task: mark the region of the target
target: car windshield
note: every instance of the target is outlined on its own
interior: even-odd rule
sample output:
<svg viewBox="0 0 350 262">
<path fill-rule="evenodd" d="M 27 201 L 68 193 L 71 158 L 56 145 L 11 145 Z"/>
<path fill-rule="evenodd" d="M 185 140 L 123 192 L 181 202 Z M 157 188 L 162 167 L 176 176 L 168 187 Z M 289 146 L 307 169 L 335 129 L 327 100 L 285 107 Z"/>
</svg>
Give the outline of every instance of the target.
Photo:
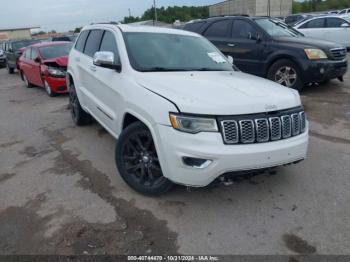
<svg viewBox="0 0 350 262">
<path fill-rule="evenodd" d="M 39 48 L 40 53 L 45 60 L 50 59 L 52 59 L 60 57 L 68 56 L 70 51 L 72 48 L 73 44 L 69 43 L 65 44 L 48 46 Z"/>
<path fill-rule="evenodd" d="M 39 42 L 39 40 L 25 40 L 27 41 L 23 41 L 15 42 L 13 44 L 13 48 L 14 50 L 18 50 L 25 47 L 35 44 Z"/>
<path fill-rule="evenodd" d="M 221 52 L 207 40 L 201 37 L 193 36 L 171 34 L 159 33 L 145 33 L 134 32 L 130 33 L 124 33 L 126 43 L 131 64 L 135 70 L 144 72 L 175 71 L 233 71 L 233 67 Z"/>
<path fill-rule="evenodd" d="M 275 37 L 285 37 L 290 36 L 294 37 L 301 36 L 302 34 L 283 23 L 269 19 L 257 19 L 256 22 L 259 26 L 263 28 L 270 36 Z"/>
</svg>

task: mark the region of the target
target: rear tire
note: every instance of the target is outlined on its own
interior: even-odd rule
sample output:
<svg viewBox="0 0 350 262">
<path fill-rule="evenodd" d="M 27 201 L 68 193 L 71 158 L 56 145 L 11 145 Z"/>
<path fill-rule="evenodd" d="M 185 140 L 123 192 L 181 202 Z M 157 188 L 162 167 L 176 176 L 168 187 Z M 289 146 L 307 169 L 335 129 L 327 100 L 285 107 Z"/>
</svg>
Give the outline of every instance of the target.
<svg viewBox="0 0 350 262">
<path fill-rule="evenodd" d="M 29 81 L 25 74 L 22 72 L 21 75 L 22 73 L 22 77 L 25 84 L 26 88 L 32 88 L 33 86 Z"/>
<path fill-rule="evenodd" d="M 163 176 L 157 153 L 151 133 L 147 127 L 142 122 L 135 122 L 126 128 L 122 133 L 118 140 L 115 155 L 117 167 L 122 178 L 132 189 L 144 195 L 151 196 L 155 196 L 160 195 L 168 191 L 172 188 L 173 184 L 172 182 Z"/>
<path fill-rule="evenodd" d="M 81 126 L 89 124 L 92 122 L 92 118 L 91 115 L 84 111 L 80 104 L 74 85 L 70 87 L 69 102 L 69 106 L 72 118 L 74 122 L 77 126 Z"/>
<path fill-rule="evenodd" d="M 268 71 L 268 79 L 269 79 L 282 85 L 291 88 L 301 91 L 303 89 L 304 85 L 302 78 L 301 71 L 298 65 L 294 62 L 288 59 L 280 59 L 271 65 Z"/>
</svg>

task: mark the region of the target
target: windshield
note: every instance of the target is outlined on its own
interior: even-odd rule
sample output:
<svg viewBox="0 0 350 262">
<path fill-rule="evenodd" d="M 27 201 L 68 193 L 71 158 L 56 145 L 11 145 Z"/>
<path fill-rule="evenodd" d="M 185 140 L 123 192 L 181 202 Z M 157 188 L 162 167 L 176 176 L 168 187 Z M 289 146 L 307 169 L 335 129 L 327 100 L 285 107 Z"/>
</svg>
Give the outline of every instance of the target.
<svg viewBox="0 0 350 262">
<path fill-rule="evenodd" d="M 25 40 L 27 41 L 14 42 L 13 45 L 13 49 L 16 50 L 26 47 L 30 46 L 31 45 L 35 44 L 39 42 L 38 40 Z"/>
<path fill-rule="evenodd" d="M 225 56 L 214 46 L 207 40 L 201 37 L 159 33 L 133 33 L 124 33 L 130 61 L 135 70 L 144 72 L 165 71 L 233 71 L 233 66 L 227 60 Z"/>
<path fill-rule="evenodd" d="M 67 43 L 67 44 L 56 45 L 43 47 L 39 48 L 40 53 L 45 60 L 52 59 L 60 57 L 68 56 L 70 51 L 71 50 L 73 45 L 71 43 Z"/>
<path fill-rule="evenodd" d="M 294 29 L 288 26 L 282 22 L 275 21 L 270 19 L 257 19 L 256 22 L 259 26 L 263 28 L 271 37 L 283 37 L 291 36 L 293 37 L 300 36 L 303 35 Z"/>
</svg>

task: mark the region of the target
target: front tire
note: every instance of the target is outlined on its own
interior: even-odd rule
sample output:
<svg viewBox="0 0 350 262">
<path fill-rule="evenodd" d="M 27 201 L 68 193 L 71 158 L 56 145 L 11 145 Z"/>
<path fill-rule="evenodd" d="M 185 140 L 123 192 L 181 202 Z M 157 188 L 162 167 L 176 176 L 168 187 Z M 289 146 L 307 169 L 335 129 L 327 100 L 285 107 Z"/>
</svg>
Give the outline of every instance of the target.
<svg viewBox="0 0 350 262">
<path fill-rule="evenodd" d="M 121 135 L 118 140 L 115 154 L 117 167 L 122 178 L 131 188 L 140 193 L 149 196 L 156 196 L 164 193 L 170 190 L 173 185 L 173 183 L 163 176 L 157 153 L 151 133 L 147 127 L 142 122 L 135 122 L 126 128 Z"/>
<path fill-rule="evenodd" d="M 91 115 L 84 111 L 80 104 L 78 97 L 75 89 L 73 85 L 70 89 L 69 102 L 69 106 L 72 118 L 74 122 L 77 126 L 81 126 L 86 125 L 92 122 L 92 118 Z"/>
<path fill-rule="evenodd" d="M 282 59 L 277 61 L 269 68 L 268 75 L 268 79 L 269 79 L 282 85 L 291 88 L 295 89 L 299 91 L 302 90 L 302 89 L 304 85 L 302 79 L 301 71 L 298 65 L 292 61 L 288 59 Z"/>
<path fill-rule="evenodd" d="M 49 97 L 55 97 L 56 95 L 57 94 L 53 92 L 51 88 L 51 87 L 45 79 L 44 84 L 45 90 Z"/>
</svg>

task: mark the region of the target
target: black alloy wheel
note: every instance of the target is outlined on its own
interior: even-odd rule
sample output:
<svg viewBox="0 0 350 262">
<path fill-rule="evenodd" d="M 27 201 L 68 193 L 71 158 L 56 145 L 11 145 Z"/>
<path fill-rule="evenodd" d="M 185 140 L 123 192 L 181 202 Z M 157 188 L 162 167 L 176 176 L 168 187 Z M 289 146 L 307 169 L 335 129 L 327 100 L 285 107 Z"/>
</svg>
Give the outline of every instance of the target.
<svg viewBox="0 0 350 262">
<path fill-rule="evenodd" d="M 172 183 L 166 178 L 163 175 L 158 156 L 151 133 L 145 125 L 140 122 L 136 122 L 125 129 L 119 139 L 116 150 L 116 162 L 121 176 L 128 185 L 136 191 L 146 195 L 158 195 L 170 190 Z"/>
</svg>

